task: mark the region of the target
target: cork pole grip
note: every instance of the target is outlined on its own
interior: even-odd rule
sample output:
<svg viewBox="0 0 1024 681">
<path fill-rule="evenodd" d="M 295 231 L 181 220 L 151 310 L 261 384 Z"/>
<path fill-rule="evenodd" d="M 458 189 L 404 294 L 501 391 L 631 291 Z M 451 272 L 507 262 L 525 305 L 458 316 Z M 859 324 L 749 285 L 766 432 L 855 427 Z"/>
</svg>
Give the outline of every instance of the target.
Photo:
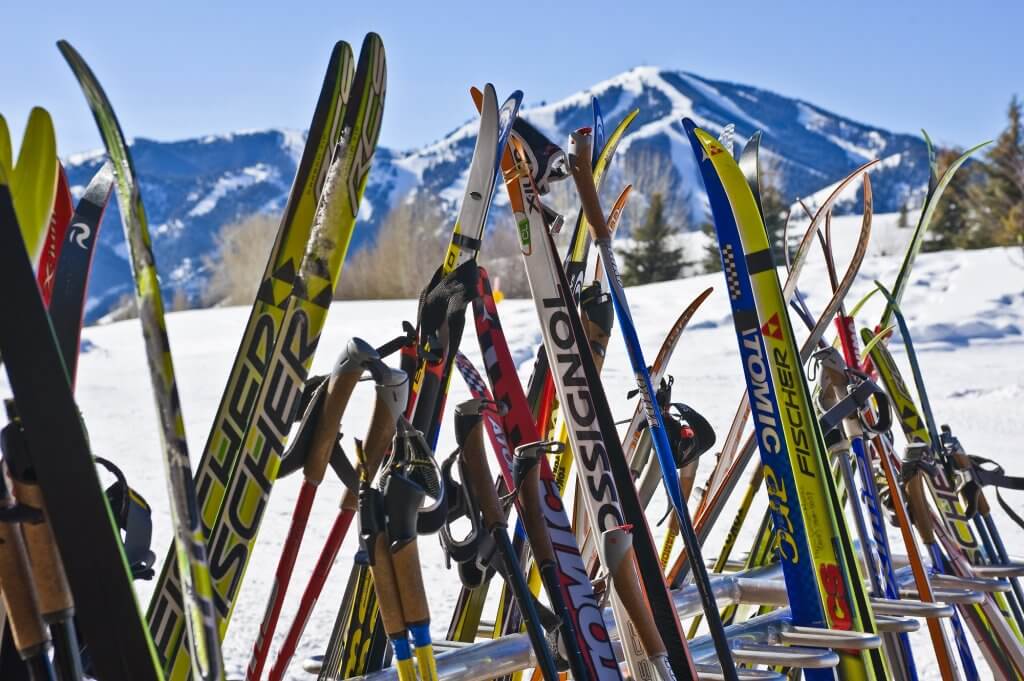
<svg viewBox="0 0 1024 681">
<path fill-rule="evenodd" d="M 386 536 L 382 531 L 375 536 L 373 553 L 374 559 L 371 568 L 379 608 L 386 632 L 389 638 L 393 638 L 406 630 L 406 625 L 403 617 L 401 601 L 399 595 L 395 573 L 392 563 Z"/>
<path fill-rule="evenodd" d="M 906 484 L 907 498 L 911 514 L 911 518 L 921 537 L 922 541 L 925 545 L 931 545 L 935 543 L 935 538 L 931 515 L 928 508 L 924 490 L 923 473 L 917 472 Z"/>
<path fill-rule="evenodd" d="M 396 431 L 397 423 L 390 406 L 386 403 L 382 391 L 378 391 L 366 437 L 363 443 L 363 453 L 364 461 L 362 465 L 367 479 L 373 479 L 390 445 Z M 342 495 L 341 508 L 354 511 L 357 509 L 358 492 L 346 489 Z"/>
<path fill-rule="evenodd" d="M 304 477 L 307 482 L 318 486 L 322 481 L 336 441 L 342 416 L 362 372 L 360 365 L 357 370 L 332 374 L 329 379 L 326 394 L 310 445 L 304 468 Z"/>
<path fill-rule="evenodd" d="M 630 545 L 616 565 L 608 566 L 612 579 L 613 586 L 642 642 L 648 657 L 658 657 L 666 654 L 666 650 L 655 623 L 651 612 L 647 606 L 646 596 L 640 583 L 635 560 L 635 549 Z"/>
<path fill-rule="evenodd" d="M 592 172 L 591 163 L 592 136 L 589 129 L 582 129 L 571 134 L 569 161 L 572 173 L 586 218 L 594 241 L 610 240 L 611 234 L 602 211 Z"/>
<path fill-rule="evenodd" d="M 467 479 L 463 482 L 468 485 L 481 509 L 485 526 L 489 532 L 497 527 L 504 527 L 506 523 L 486 458 L 486 452 L 484 448 L 482 420 L 478 419 L 473 425 L 462 448 L 461 455 Z"/>
<path fill-rule="evenodd" d="M 538 565 L 542 565 L 554 561 L 554 552 L 547 526 L 543 517 L 540 478 L 540 466 L 539 462 L 533 465 L 525 478 L 520 484 L 519 494 L 524 526 Z"/>
<path fill-rule="evenodd" d="M 392 562 L 397 580 L 403 615 L 406 623 L 410 626 L 428 623 L 430 619 L 429 611 L 418 551 L 417 541 L 415 539 L 399 546 L 391 555 Z"/>
<path fill-rule="evenodd" d="M 15 645 L 24 660 L 45 649 L 49 643 L 49 637 L 40 617 L 37 596 L 34 588 L 24 541 L 19 523 L 0 522 L 0 589 Z M 9 508 L 15 505 L 5 486 L 0 501 L 0 507 Z"/>
<path fill-rule="evenodd" d="M 37 484 L 21 481 L 14 481 L 13 486 L 17 497 L 22 503 L 42 510 L 44 514 L 44 522 L 22 524 L 22 530 L 38 598 L 39 609 L 45 623 L 51 623 L 59 621 L 73 613 L 74 603 L 59 552 L 48 521 L 41 490 Z"/>
</svg>

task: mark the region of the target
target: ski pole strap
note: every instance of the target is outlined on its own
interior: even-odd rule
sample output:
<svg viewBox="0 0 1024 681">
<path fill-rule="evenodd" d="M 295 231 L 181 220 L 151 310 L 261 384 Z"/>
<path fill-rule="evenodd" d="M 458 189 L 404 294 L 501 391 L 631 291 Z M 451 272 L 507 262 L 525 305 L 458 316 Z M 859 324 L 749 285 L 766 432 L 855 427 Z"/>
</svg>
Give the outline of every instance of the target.
<svg viewBox="0 0 1024 681">
<path fill-rule="evenodd" d="M 697 410 L 684 403 L 677 402 L 670 405 L 669 416 L 677 425 L 675 436 L 678 441 L 678 449 L 674 448 L 677 467 L 681 468 L 696 461 L 704 453 L 711 449 L 716 442 L 716 435 L 712 426 Z"/>
<path fill-rule="evenodd" d="M 404 348 L 415 345 L 417 338 L 417 332 L 415 327 L 407 321 L 403 321 L 402 326 L 404 333 L 376 348 L 378 356 L 383 359 Z"/>
<path fill-rule="evenodd" d="M 483 583 L 486 575 L 484 567 L 478 560 L 482 543 L 487 539 L 482 529 L 479 509 L 476 504 L 474 496 L 470 494 L 465 486 L 455 481 L 451 474 L 452 466 L 460 465 L 460 476 L 464 477 L 459 459 L 459 451 L 457 448 L 441 465 L 449 508 L 448 517 L 440 530 L 439 535 L 448 565 L 455 562 L 460 579 L 467 588 L 476 588 Z M 461 539 L 454 538 L 450 522 L 463 517 L 468 518 L 471 530 Z"/>
<path fill-rule="evenodd" d="M 151 550 L 152 532 L 152 514 L 150 506 L 142 496 L 127 484 L 126 478 L 121 470 L 109 460 L 96 456 L 94 461 L 112 473 L 117 480 L 105 492 L 122 533 L 124 550 L 133 578 L 145 580 L 153 579 L 156 554 Z"/>
<path fill-rule="evenodd" d="M 892 427 L 892 415 L 889 398 L 882 388 L 858 371 L 847 369 L 847 373 L 854 380 L 847 382 L 847 394 L 835 403 L 822 414 L 819 420 L 823 432 L 827 433 L 840 427 L 844 419 L 858 414 L 868 408 L 870 398 L 875 397 L 877 409 L 877 417 L 874 423 L 864 428 L 877 433 L 887 432 Z M 834 347 L 828 349 L 834 352 Z M 822 377 L 828 374 L 823 372 Z"/>
<path fill-rule="evenodd" d="M 440 361 L 447 353 L 447 348 L 457 347 L 460 342 L 465 321 L 465 308 L 477 295 L 478 274 L 476 261 L 471 259 L 464 262 L 447 275 L 443 274 L 443 267 L 439 267 L 420 295 L 418 310 L 419 344 L 422 352 L 435 353 L 442 349 L 442 355 L 433 361 Z"/>
</svg>

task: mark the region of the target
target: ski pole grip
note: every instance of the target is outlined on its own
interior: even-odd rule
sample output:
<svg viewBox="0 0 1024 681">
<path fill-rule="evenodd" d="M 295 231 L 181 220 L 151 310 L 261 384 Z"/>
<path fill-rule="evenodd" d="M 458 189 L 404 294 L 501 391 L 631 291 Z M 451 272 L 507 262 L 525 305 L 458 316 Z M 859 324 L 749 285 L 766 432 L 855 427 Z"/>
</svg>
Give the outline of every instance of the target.
<svg viewBox="0 0 1024 681">
<path fill-rule="evenodd" d="M 376 349 L 360 339 L 354 337 L 348 343 L 335 365 L 329 378 L 326 393 L 304 466 L 304 476 L 307 482 L 317 485 L 323 480 L 338 434 L 341 419 L 367 361 L 377 358 Z"/>
<path fill-rule="evenodd" d="M 40 617 L 39 607 L 20 524 L 6 520 L 0 520 L 0 545 L 4 546 L 0 553 L 0 589 L 15 645 L 21 657 L 26 660 L 48 649 L 50 644 L 49 635 Z M 16 504 L 0 471 L 0 509 L 13 509 Z"/>
<path fill-rule="evenodd" d="M 486 458 L 486 452 L 484 446 L 482 418 L 477 414 L 474 424 L 468 431 L 461 449 L 461 457 L 468 484 L 481 510 L 485 527 L 490 531 L 497 527 L 506 527 L 506 522 L 501 503 L 498 498 L 494 483 Z"/>
<path fill-rule="evenodd" d="M 395 572 L 388 547 L 386 535 L 382 532 L 376 535 L 374 539 L 374 549 L 372 553 L 371 571 L 379 608 L 387 636 L 391 638 L 403 632 L 406 628 Z"/>
<path fill-rule="evenodd" d="M 515 452 L 515 467 L 524 471 L 517 483 L 524 525 L 538 565 L 554 561 L 554 554 L 548 533 L 548 529 L 543 517 L 540 475 L 540 460 L 550 448 L 550 443 L 539 442 L 519 446 Z"/>
<path fill-rule="evenodd" d="M 392 546 L 393 551 L 391 558 L 395 573 L 404 618 L 407 625 L 413 625 L 429 623 L 430 616 L 418 551 L 417 541 L 413 540 L 397 546 Z"/>
<path fill-rule="evenodd" d="M 397 420 L 405 408 L 408 398 L 409 381 L 407 373 L 385 366 L 386 373 L 377 380 L 375 401 L 366 436 L 363 442 L 363 457 L 361 474 L 369 480 L 373 479 L 390 446 L 397 428 Z M 355 511 L 357 504 L 357 491 L 346 489 L 342 497 L 341 508 Z"/>
<path fill-rule="evenodd" d="M 592 134 L 589 128 L 582 128 L 570 134 L 569 164 L 580 198 L 583 210 L 592 236 L 595 241 L 608 240 L 611 235 L 601 208 L 598 194 L 592 172 L 591 162 Z"/>
<path fill-rule="evenodd" d="M 927 505 L 924 489 L 923 472 L 917 472 L 906 482 L 907 499 L 913 523 L 917 528 L 922 540 L 925 545 L 930 545 L 935 543 L 934 529 L 932 525 L 932 518 Z"/>
<path fill-rule="evenodd" d="M 13 485 L 18 499 L 24 504 L 42 510 L 44 517 L 43 522 L 22 524 L 22 530 L 37 593 L 40 613 L 45 623 L 54 623 L 72 615 L 74 611 L 74 602 L 61 559 L 46 513 L 41 488 L 36 484 L 14 478 Z"/>
<path fill-rule="evenodd" d="M 611 528 L 604 532 L 600 540 L 603 545 L 603 557 L 608 561 L 606 567 L 611 575 L 613 588 L 621 600 L 643 644 L 645 651 L 650 658 L 666 654 L 666 648 L 655 623 L 640 581 L 631 536 L 625 528 Z"/>
</svg>

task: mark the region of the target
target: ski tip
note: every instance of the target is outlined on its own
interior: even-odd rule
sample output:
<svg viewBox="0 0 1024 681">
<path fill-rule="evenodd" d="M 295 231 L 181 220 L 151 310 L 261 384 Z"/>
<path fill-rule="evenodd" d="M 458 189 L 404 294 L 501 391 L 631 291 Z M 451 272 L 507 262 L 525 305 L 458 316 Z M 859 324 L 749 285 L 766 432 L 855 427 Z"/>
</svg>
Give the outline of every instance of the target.
<svg viewBox="0 0 1024 681">
<path fill-rule="evenodd" d="M 684 117 L 681 121 L 683 127 L 687 134 L 692 134 L 695 129 L 697 129 L 696 123 L 692 119 L 688 117 Z"/>
</svg>

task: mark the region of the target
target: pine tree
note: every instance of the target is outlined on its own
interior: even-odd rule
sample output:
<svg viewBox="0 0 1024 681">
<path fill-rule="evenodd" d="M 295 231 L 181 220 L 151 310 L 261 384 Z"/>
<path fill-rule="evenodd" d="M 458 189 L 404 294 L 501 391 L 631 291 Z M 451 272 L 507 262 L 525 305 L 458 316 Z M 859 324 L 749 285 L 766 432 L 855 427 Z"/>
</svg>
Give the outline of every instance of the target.
<svg viewBox="0 0 1024 681">
<path fill-rule="evenodd" d="M 905 200 L 900 206 L 897 224 L 898 228 L 908 228 L 910 227 L 907 202 Z"/>
<path fill-rule="evenodd" d="M 1015 95 L 1011 100 L 1007 113 L 1007 126 L 997 139 L 987 156 L 984 166 L 984 182 L 978 193 L 978 200 L 982 222 L 982 233 L 974 241 L 977 247 L 989 245 L 1014 245 L 1024 239 L 1024 127 L 1022 103 Z"/>
<path fill-rule="evenodd" d="M 701 228 L 702 232 L 708 237 L 704 252 L 704 257 L 702 261 L 703 270 L 705 273 L 718 272 L 722 270 L 721 255 L 714 224 L 711 222 L 705 222 Z"/>
<path fill-rule="evenodd" d="M 986 236 L 980 226 L 975 213 L 970 167 L 960 169 L 953 177 L 936 207 L 928 237 L 921 248 L 925 251 L 938 251 L 956 248 L 974 248 L 986 245 Z M 940 149 L 937 155 L 936 161 L 939 178 L 962 153 L 961 149 Z"/>
<path fill-rule="evenodd" d="M 634 244 L 629 250 L 623 253 L 623 282 L 628 285 L 636 285 L 657 282 L 676 278 L 685 264 L 682 247 L 670 248 L 670 239 L 681 230 L 672 226 L 665 220 L 663 200 L 661 193 L 656 193 L 651 196 L 650 204 L 643 225 L 632 233 Z"/>
<path fill-rule="evenodd" d="M 774 260 L 777 265 L 782 265 L 786 262 L 784 237 L 789 214 L 789 205 L 784 199 L 781 191 L 777 185 L 774 174 L 767 174 L 762 177 L 760 196 L 765 225 Z"/>
</svg>

